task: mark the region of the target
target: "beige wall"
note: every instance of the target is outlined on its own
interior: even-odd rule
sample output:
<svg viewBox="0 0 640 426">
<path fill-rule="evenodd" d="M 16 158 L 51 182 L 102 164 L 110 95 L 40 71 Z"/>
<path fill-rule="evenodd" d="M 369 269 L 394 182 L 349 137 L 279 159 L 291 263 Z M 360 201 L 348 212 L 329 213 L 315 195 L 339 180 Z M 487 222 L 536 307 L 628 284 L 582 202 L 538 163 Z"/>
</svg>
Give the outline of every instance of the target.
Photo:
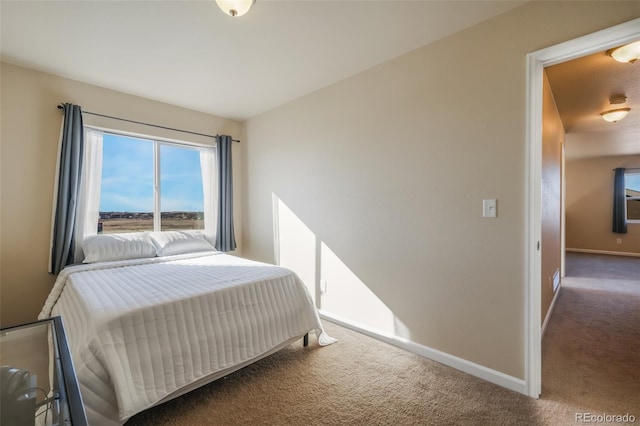
<svg viewBox="0 0 640 426">
<path fill-rule="evenodd" d="M 633 168 L 640 168 L 640 155 L 630 155 L 628 156 L 613 156 L 571 161 L 567 161 L 566 166 L 566 246 L 568 250 L 576 249 L 640 254 L 640 224 L 629 222 L 626 234 L 612 233 L 613 169 L 618 167 Z M 616 243 L 619 238 L 621 243 Z"/>
<path fill-rule="evenodd" d="M 55 106 L 62 102 L 69 102 L 81 105 L 84 110 L 208 134 L 230 134 L 237 138 L 242 136 L 242 124 L 237 122 L 90 85 L 3 63 L 1 70 L 1 226 L 1 279 L 0 283 L 1 311 L 0 322 L 3 327 L 35 320 L 55 279 L 47 273 L 49 239 L 57 147 L 62 116 Z M 85 123 L 144 134 L 211 144 L 211 138 L 200 138 L 112 120 L 99 120 L 85 115 Z M 241 145 L 234 144 L 237 205 L 236 209 L 237 237 L 241 241 Z"/>
<path fill-rule="evenodd" d="M 243 171 L 245 175 L 244 254 L 266 262 L 275 260 L 272 206 L 274 196 L 290 210 L 315 245 L 316 287 L 319 283 L 325 247 L 394 314 L 397 324 L 394 334 L 519 378 L 524 378 L 525 340 L 525 179 L 526 55 L 530 52 L 639 17 L 640 2 L 531 2 L 506 14 L 440 40 L 247 121 Z M 498 218 L 482 219 L 482 198 L 498 198 Z M 341 282 L 327 282 L 327 294 L 340 288 Z"/>
<path fill-rule="evenodd" d="M 544 322 L 555 293 L 553 287 L 553 276 L 558 270 L 558 279 L 560 275 L 561 257 L 561 220 L 562 146 L 565 134 L 563 125 L 545 72 L 543 91 L 543 121 L 542 144 L 542 174 L 541 231 L 542 235 L 541 246 L 541 263 L 542 267 L 541 276 L 541 297 L 542 321 Z"/>
</svg>

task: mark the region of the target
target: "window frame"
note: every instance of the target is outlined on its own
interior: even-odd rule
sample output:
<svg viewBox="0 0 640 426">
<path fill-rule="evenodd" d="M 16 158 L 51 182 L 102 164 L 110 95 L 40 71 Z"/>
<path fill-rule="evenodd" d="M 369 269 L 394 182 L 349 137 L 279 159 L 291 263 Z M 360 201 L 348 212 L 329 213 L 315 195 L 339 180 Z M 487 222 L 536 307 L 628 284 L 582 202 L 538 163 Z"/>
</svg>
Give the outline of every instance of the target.
<svg viewBox="0 0 640 426">
<path fill-rule="evenodd" d="M 627 215 L 629 208 L 628 201 L 640 201 L 640 196 L 632 197 L 626 197 L 626 181 L 627 177 L 632 175 L 640 177 L 640 170 L 634 168 L 633 171 L 625 171 L 624 175 L 625 177 L 625 219 L 627 223 L 634 224 L 640 224 L 640 219 L 628 219 Z"/>
<path fill-rule="evenodd" d="M 131 132 L 112 129 L 89 125 L 84 125 L 84 129 L 89 129 L 112 135 L 121 137 L 145 140 L 153 143 L 153 190 L 154 204 L 152 213 L 153 215 L 153 232 L 162 232 L 161 192 L 161 146 L 165 145 L 200 151 L 205 150 L 210 150 L 215 154 L 216 150 L 216 146 L 176 139 L 172 139 Z M 206 233 L 211 233 L 215 230 L 207 230 L 205 224 L 202 230 Z M 206 215 L 206 200 L 203 206 L 205 217 Z M 205 173 L 202 169 L 200 173 Z"/>
</svg>

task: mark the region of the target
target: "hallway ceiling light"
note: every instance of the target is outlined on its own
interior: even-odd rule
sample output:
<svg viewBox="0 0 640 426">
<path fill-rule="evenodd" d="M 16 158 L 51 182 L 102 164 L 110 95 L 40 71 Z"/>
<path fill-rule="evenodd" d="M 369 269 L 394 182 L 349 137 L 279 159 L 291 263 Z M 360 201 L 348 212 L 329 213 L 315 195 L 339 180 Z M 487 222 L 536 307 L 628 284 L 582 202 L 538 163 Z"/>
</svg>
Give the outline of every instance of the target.
<svg viewBox="0 0 640 426">
<path fill-rule="evenodd" d="M 626 117 L 630 110 L 630 108 L 615 108 L 601 113 L 602 118 L 606 121 L 611 122 L 616 122 Z M 627 99 L 625 95 L 618 94 L 620 95 L 615 95 L 610 98 L 609 101 L 611 105 L 620 105 L 625 103 Z"/>
<path fill-rule="evenodd" d="M 255 2 L 255 0 L 215 0 L 220 9 L 229 15 L 233 17 L 237 17 L 242 16 L 248 12 Z"/>
<path fill-rule="evenodd" d="M 614 59 L 619 62 L 626 63 L 633 63 L 639 59 L 640 59 L 640 40 L 630 43 L 626 45 L 607 51 L 608 54 Z"/>
<path fill-rule="evenodd" d="M 616 122 L 626 117 L 630 110 L 630 108 L 622 108 L 618 109 L 615 109 L 603 112 L 601 115 L 604 120 L 610 122 Z"/>
</svg>

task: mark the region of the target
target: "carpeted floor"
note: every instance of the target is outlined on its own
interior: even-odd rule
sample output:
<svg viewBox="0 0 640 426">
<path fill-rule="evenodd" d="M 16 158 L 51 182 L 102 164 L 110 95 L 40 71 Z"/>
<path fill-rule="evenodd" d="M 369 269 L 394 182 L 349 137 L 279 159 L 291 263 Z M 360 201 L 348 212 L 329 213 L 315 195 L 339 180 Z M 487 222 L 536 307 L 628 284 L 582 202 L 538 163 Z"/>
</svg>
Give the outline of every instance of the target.
<svg viewBox="0 0 640 426">
<path fill-rule="evenodd" d="M 139 414 L 128 421 L 126 426 L 157 425 L 543 425 L 574 425 L 576 413 L 609 414 L 633 414 L 640 425 L 640 276 L 634 268 L 640 267 L 640 259 L 613 267 L 604 259 L 597 259 L 615 272 L 594 278 L 586 277 L 583 265 L 593 265 L 585 256 L 570 254 L 567 261 L 567 271 L 573 275 L 565 279 L 543 342 L 543 394 L 539 400 L 535 400 L 325 321 L 326 331 L 340 342 L 320 349 L 312 335 L 308 349 L 298 343 L 222 379 L 184 396 Z"/>
<path fill-rule="evenodd" d="M 567 253 L 566 273 L 558 299 L 543 341 L 543 400 L 549 400 L 584 408 L 587 412 L 616 414 L 635 413 L 636 424 L 640 424 L 640 258 L 571 253 Z"/>
</svg>

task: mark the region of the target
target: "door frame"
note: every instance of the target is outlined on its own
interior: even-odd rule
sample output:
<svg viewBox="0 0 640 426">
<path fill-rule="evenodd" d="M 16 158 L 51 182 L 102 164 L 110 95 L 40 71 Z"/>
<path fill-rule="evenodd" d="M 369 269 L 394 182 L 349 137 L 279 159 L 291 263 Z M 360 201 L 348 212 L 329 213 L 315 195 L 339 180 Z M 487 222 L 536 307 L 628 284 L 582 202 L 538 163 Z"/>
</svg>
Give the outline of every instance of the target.
<svg viewBox="0 0 640 426">
<path fill-rule="evenodd" d="M 553 65 L 612 48 L 640 39 L 640 18 L 587 35 L 527 54 L 527 101 L 526 140 L 527 154 L 526 217 L 527 230 L 525 242 L 527 285 L 525 297 L 526 312 L 525 329 L 525 382 L 528 395 L 535 398 L 540 396 L 542 383 L 541 334 L 541 258 L 540 245 L 541 241 L 542 145 L 543 71 L 544 67 Z"/>
</svg>

